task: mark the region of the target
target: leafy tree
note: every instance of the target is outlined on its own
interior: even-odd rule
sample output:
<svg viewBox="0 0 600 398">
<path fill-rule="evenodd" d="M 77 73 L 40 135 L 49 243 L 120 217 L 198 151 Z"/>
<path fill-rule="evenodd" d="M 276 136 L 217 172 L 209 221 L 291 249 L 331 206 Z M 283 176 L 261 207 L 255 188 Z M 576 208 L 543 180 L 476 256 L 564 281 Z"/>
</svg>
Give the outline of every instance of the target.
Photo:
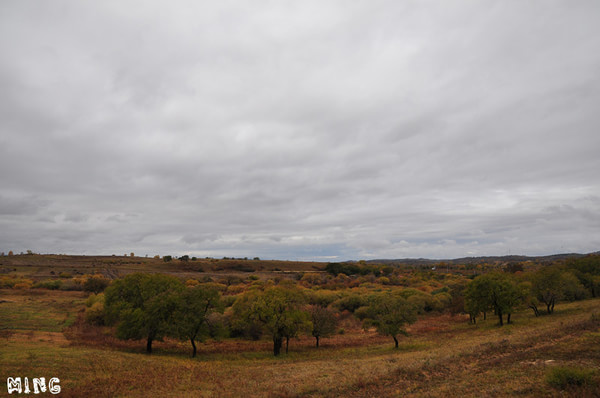
<svg viewBox="0 0 600 398">
<path fill-rule="evenodd" d="M 397 335 L 406 333 L 402 326 L 413 323 L 417 320 L 417 312 L 413 305 L 408 302 L 407 300 L 400 296 L 388 293 L 386 294 L 371 296 L 369 305 L 368 316 L 364 323 L 364 327 L 375 326 L 378 332 L 383 335 L 390 336 L 394 339 L 395 344 L 395 348 L 398 348 L 398 340 Z"/>
<path fill-rule="evenodd" d="M 536 296 L 533 291 L 533 287 L 532 283 L 528 281 L 525 281 L 520 283 L 518 287 L 521 293 L 521 297 L 523 302 L 527 307 L 532 309 L 537 318 L 540 314 L 538 307 L 539 302 Z"/>
<path fill-rule="evenodd" d="M 178 337 L 182 340 L 189 340 L 193 348 L 192 358 L 196 356 L 197 348 L 195 342 L 197 340 L 201 340 L 205 337 L 210 335 L 210 330 L 211 326 L 210 317 L 212 313 L 218 312 L 222 313 L 224 308 L 219 296 L 218 290 L 213 287 L 197 286 L 183 289 L 178 297 L 179 301 L 177 309 L 174 315 L 174 322 L 177 332 Z"/>
<path fill-rule="evenodd" d="M 156 274 L 149 274 L 135 273 L 113 282 L 105 291 L 105 304 L 106 318 L 109 323 L 117 323 L 117 337 L 121 339 L 146 339 L 146 349 L 148 353 L 152 353 L 152 344 L 154 340 L 162 341 L 163 337 L 175 334 L 173 319 L 173 314 L 178 310 L 180 293 L 184 288 L 183 284 L 177 279 L 171 276 Z"/>
<path fill-rule="evenodd" d="M 520 292 L 516 284 L 509 275 L 502 273 L 489 273 L 477 277 L 467 286 L 465 300 L 465 310 L 472 315 L 492 309 L 498 317 L 500 326 L 504 324 L 502 315 L 507 314 L 507 322 L 510 323 L 511 314 L 516 307 L 520 302 L 521 296 Z"/>
<path fill-rule="evenodd" d="M 564 299 L 568 299 L 572 300 L 585 297 L 585 293 L 581 292 L 584 288 L 576 277 L 572 273 L 557 265 L 541 268 L 532 275 L 531 280 L 533 287 L 533 292 L 538 300 L 546 305 L 546 310 L 548 314 L 553 314 L 555 305 L 558 301 Z"/>
<path fill-rule="evenodd" d="M 567 260 L 566 265 L 567 269 L 575 275 L 583 286 L 591 293 L 592 297 L 598 297 L 600 294 L 600 255 L 596 254 L 592 254 L 578 258 L 574 258 Z"/>
<path fill-rule="evenodd" d="M 273 340 L 273 352 L 275 356 L 280 355 L 283 339 L 295 336 L 299 331 L 308 325 L 308 315 L 301 309 L 305 299 L 297 289 L 275 286 L 267 289 L 263 292 L 253 291 L 248 292 L 238 301 L 234 305 L 234 315 L 237 319 L 249 324 L 260 324 L 263 330 L 271 336 Z"/>
<path fill-rule="evenodd" d="M 316 341 L 316 347 L 319 348 L 319 339 L 322 337 L 329 337 L 335 333 L 338 321 L 333 311 L 325 307 L 318 305 L 314 305 L 309 308 L 310 319 L 312 323 L 312 334 Z"/>
</svg>

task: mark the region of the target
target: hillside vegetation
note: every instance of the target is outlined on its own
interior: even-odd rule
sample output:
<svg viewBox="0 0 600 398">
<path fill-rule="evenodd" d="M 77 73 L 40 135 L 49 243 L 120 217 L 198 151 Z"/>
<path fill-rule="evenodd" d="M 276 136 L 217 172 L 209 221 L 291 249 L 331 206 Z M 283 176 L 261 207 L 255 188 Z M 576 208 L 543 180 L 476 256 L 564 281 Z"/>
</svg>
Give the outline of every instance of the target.
<svg viewBox="0 0 600 398">
<path fill-rule="evenodd" d="M 63 396 L 456 396 L 598 396 L 600 381 L 600 341 L 599 256 L 560 259 L 551 263 L 520 262 L 426 267 L 364 263 L 305 263 L 295 269 L 293 263 L 238 260 L 151 259 L 132 257 L 76 257 L 27 255 L 3 257 L 0 296 L 0 377 L 60 377 Z M 252 271 L 228 270 L 225 264 L 258 264 Z"/>
</svg>

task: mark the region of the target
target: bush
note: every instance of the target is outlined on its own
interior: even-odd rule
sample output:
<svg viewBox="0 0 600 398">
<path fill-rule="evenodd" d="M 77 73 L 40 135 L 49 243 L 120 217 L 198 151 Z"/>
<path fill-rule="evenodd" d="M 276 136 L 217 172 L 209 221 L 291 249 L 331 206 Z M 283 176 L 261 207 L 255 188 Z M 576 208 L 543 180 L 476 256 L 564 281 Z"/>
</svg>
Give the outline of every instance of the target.
<svg viewBox="0 0 600 398">
<path fill-rule="evenodd" d="M 104 302 L 104 295 L 103 293 L 97 294 L 92 293 L 86 300 L 85 303 L 86 307 L 92 307 L 95 303 L 99 302 L 103 304 Z"/>
<path fill-rule="evenodd" d="M 185 283 L 186 287 L 193 287 L 198 285 L 201 283 L 198 280 L 194 279 L 187 279 Z"/>
<path fill-rule="evenodd" d="M 586 369 L 563 366 L 553 367 L 547 374 L 546 379 L 547 383 L 556 388 L 565 389 L 571 386 L 581 386 L 594 384 L 593 375 L 593 371 Z"/>
<path fill-rule="evenodd" d="M 103 292 L 110 283 L 110 280 L 99 276 L 95 276 L 87 279 L 83 284 L 83 290 L 87 292 L 98 293 Z"/>
<path fill-rule="evenodd" d="M 61 285 L 58 290 L 67 291 L 82 291 L 84 287 L 73 280 L 68 280 L 61 284 Z"/>
<path fill-rule="evenodd" d="M 71 274 L 67 272 L 60 272 L 59 275 L 60 278 L 64 278 L 67 279 L 72 277 L 72 274 Z"/>
<path fill-rule="evenodd" d="M 333 305 L 335 307 L 341 312 L 346 310 L 352 312 L 353 312 L 360 307 L 368 305 L 367 299 L 364 295 L 354 294 L 349 295 L 339 299 L 334 302 Z"/>
<path fill-rule="evenodd" d="M 85 317 L 86 322 L 95 325 L 104 325 L 104 321 L 105 315 L 103 302 L 97 301 L 90 307 L 86 310 Z"/>
<path fill-rule="evenodd" d="M 13 287 L 13 289 L 17 289 L 24 290 L 29 289 L 32 287 L 32 283 L 28 282 L 18 282 L 20 283 L 16 283 Z"/>
<path fill-rule="evenodd" d="M 35 283 L 32 288 L 39 288 L 44 289 L 55 290 L 59 289 L 62 285 L 62 281 L 60 280 L 43 280 L 45 281 L 40 281 Z"/>
</svg>

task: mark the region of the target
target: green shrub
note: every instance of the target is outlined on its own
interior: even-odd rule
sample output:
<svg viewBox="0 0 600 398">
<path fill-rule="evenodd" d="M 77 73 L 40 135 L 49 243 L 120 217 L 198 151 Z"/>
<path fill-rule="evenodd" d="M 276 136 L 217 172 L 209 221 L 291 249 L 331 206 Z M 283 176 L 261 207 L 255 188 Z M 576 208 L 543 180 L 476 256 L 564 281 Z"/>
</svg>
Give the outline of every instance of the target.
<svg viewBox="0 0 600 398">
<path fill-rule="evenodd" d="M 102 301 L 97 301 L 90 307 L 86 309 L 85 316 L 86 322 L 95 325 L 104 325 L 104 320 L 105 316 L 104 305 Z"/>
<path fill-rule="evenodd" d="M 337 308 L 340 312 L 345 310 L 353 312 L 360 307 L 368 305 L 367 299 L 364 295 L 356 294 L 351 294 L 341 298 L 337 300 L 332 305 Z"/>
<path fill-rule="evenodd" d="M 103 292 L 110 283 L 110 280 L 103 277 L 98 276 L 94 276 L 87 279 L 83 285 L 83 290 L 87 292 L 99 293 Z"/>
<path fill-rule="evenodd" d="M 62 281 L 60 280 L 43 280 L 45 281 L 40 281 L 35 283 L 32 288 L 39 288 L 44 289 L 55 290 L 59 289 L 62 285 Z"/>
<path fill-rule="evenodd" d="M 104 303 L 104 293 L 96 294 L 93 293 L 86 299 L 85 304 L 87 308 L 92 307 L 96 302 Z"/>
<path fill-rule="evenodd" d="M 563 366 L 558 366 L 550 369 L 546 376 L 547 383 L 556 388 L 565 389 L 571 386 L 578 386 L 591 385 L 594 383 L 593 376 L 593 371 L 587 369 Z"/>
<path fill-rule="evenodd" d="M 61 284 L 61 285 L 58 290 L 67 291 L 82 291 L 83 289 L 82 285 L 72 280 L 68 280 Z"/>
</svg>

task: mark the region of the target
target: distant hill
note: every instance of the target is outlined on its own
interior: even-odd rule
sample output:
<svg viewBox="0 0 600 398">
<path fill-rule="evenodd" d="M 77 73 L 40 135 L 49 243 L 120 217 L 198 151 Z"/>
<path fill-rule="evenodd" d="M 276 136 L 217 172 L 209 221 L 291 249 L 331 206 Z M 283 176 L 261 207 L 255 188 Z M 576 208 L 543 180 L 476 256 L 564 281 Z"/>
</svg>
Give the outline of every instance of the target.
<svg viewBox="0 0 600 398">
<path fill-rule="evenodd" d="M 374 264 L 384 264 L 427 265 L 431 265 L 438 264 L 442 262 L 452 264 L 470 264 L 493 263 L 498 263 L 521 262 L 527 261 L 540 262 L 550 262 L 572 258 L 576 258 L 588 255 L 589 254 L 572 253 L 565 253 L 561 254 L 558 254 L 542 256 L 529 256 L 517 255 L 495 256 L 466 257 L 454 259 L 437 259 L 437 260 L 421 258 L 387 259 L 380 259 L 368 260 L 367 263 Z M 600 251 L 598 251 L 590 254 L 600 254 Z"/>
</svg>

